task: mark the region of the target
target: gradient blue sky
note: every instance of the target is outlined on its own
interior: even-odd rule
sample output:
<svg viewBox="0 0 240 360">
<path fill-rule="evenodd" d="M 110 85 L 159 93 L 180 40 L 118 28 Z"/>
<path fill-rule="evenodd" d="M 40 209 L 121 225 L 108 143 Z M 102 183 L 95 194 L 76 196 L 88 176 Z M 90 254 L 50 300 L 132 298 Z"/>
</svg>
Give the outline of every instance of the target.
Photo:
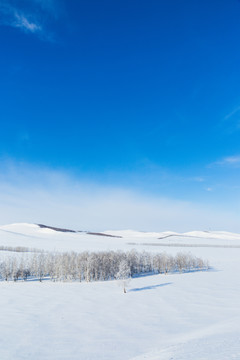
<svg viewBox="0 0 240 360">
<path fill-rule="evenodd" d="M 1 164 L 0 181 L 1 223 L 18 221 L 49 222 L 79 227 L 80 217 L 73 220 L 63 206 L 73 206 L 72 199 L 85 204 L 92 202 L 94 205 L 84 226 L 94 227 L 100 214 L 105 214 L 98 227 L 139 227 L 143 230 L 190 229 L 194 228 L 240 231 L 240 60 L 240 2 L 236 0 L 174 0 L 170 1 L 140 0 L 86 0 L 0 0 L 0 42 L 1 46 L 0 67 L 0 154 Z M 39 203 L 30 201 L 40 190 L 51 196 L 58 186 L 58 192 L 52 200 L 52 207 L 45 219 Z M 142 215 L 128 213 L 130 197 L 135 206 L 141 202 L 142 209 L 151 207 L 147 221 L 144 209 Z M 54 203 L 61 194 L 70 194 L 62 201 L 63 213 L 54 217 Z M 93 200 L 104 195 L 113 203 L 111 207 L 98 205 Z M 165 220 L 163 207 L 179 211 Z M 109 222 L 109 210 L 112 215 L 118 206 L 123 211 L 115 216 L 113 222 Z M 30 203 L 25 206 L 21 196 L 24 192 Z M 84 208 L 74 208 L 83 217 Z M 157 211 L 156 222 L 149 221 Z M 152 206 L 153 202 L 159 205 L 159 210 Z M 178 225 L 177 216 L 183 220 Z M 128 221 L 123 221 L 123 213 Z"/>
</svg>

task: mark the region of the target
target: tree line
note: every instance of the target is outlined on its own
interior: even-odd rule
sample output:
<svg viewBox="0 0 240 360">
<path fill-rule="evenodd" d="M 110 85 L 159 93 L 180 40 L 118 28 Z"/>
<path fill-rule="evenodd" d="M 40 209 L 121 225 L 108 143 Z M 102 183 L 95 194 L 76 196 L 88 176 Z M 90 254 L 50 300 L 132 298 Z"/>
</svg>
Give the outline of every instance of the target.
<svg viewBox="0 0 240 360">
<path fill-rule="evenodd" d="M 124 262 L 128 269 L 126 273 L 130 277 L 147 273 L 165 274 L 176 272 L 186 272 L 200 270 L 205 270 L 209 268 L 208 262 L 203 260 L 188 253 L 179 253 L 174 256 L 164 253 L 150 253 L 145 251 L 139 252 L 135 250 L 126 252 L 120 251 L 84 252 L 80 253 L 72 252 L 59 253 L 37 252 L 32 253 L 26 252 L 12 256 L 5 256 L 0 262 L 0 280 L 5 281 L 14 280 L 12 281 L 35 279 L 39 280 L 48 279 L 54 281 L 101 281 L 117 279 L 121 271 L 121 267 Z"/>
</svg>

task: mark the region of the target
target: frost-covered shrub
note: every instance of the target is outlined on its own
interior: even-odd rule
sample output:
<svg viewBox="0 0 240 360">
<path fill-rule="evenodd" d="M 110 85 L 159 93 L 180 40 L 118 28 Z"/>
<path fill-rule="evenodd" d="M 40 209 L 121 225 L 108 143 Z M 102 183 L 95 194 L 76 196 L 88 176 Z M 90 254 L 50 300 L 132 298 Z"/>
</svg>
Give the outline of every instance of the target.
<svg viewBox="0 0 240 360">
<path fill-rule="evenodd" d="M 148 252 L 137 252 L 135 249 L 128 252 L 118 251 L 88 252 L 86 251 L 81 253 L 71 252 L 62 253 L 38 252 L 31 253 L 26 251 L 20 254 L 5 256 L 0 263 L 0 279 L 8 281 L 12 280 L 16 281 L 21 280 L 26 280 L 31 277 L 41 281 L 46 278 L 55 281 L 99 281 L 115 279 L 122 279 L 145 273 L 156 273 L 183 272 L 195 270 L 203 270 L 208 268 L 208 262 L 189 254 L 183 253 L 178 253 L 175 257 L 164 253 L 153 254 Z"/>
</svg>

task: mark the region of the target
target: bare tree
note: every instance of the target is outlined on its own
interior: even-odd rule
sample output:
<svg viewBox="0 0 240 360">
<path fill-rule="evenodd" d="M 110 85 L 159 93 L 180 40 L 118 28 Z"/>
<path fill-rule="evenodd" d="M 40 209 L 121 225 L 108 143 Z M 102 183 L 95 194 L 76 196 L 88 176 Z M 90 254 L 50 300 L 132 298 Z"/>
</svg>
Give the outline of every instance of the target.
<svg viewBox="0 0 240 360">
<path fill-rule="evenodd" d="M 126 287 L 130 280 L 130 276 L 131 272 L 130 268 L 126 260 L 122 260 L 119 265 L 119 270 L 117 274 L 116 275 L 116 279 L 120 281 L 119 282 L 123 289 L 124 293 L 126 293 Z"/>
<path fill-rule="evenodd" d="M 25 252 L 16 256 L 8 255 L 0 262 L 0 279 L 5 280 L 27 280 L 28 276 L 42 281 L 45 277 L 53 281 L 93 281 L 117 279 L 123 284 L 124 291 L 126 291 L 126 285 L 129 278 L 137 274 L 151 273 L 185 272 L 187 271 L 209 269 L 209 263 L 189 254 L 179 253 L 174 257 L 165 253 L 153 254 L 146 252 L 137 252 L 135 249 L 128 252 L 118 251 L 90 252 L 76 253 L 74 252 L 66 253 L 30 252 Z"/>
</svg>

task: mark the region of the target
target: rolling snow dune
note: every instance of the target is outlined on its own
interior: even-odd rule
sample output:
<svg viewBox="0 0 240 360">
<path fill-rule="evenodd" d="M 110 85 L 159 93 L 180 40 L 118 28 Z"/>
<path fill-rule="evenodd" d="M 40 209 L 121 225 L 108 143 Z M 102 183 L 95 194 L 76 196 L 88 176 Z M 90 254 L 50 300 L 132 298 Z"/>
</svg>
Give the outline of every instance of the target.
<svg viewBox="0 0 240 360">
<path fill-rule="evenodd" d="M 128 359 L 135 360 L 221 360 L 240 359 L 240 247 L 232 248 L 227 245 L 240 246 L 240 235 L 223 232 L 203 232 L 199 231 L 182 234 L 169 232 L 157 233 L 147 233 L 132 231 L 109 231 L 105 233 L 123 237 L 114 238 L 83 233 L 63 233 L 48 229 L 44 229 L 32 224 L 15 224 L 0 227 L 0 245 L 19 246 L 49 250 L 67 251 L 132 249 L 163 252 L 174 254 L 183 250 L 209 260 L 212 270 L 194 273 L 146 276 L 132 279 L 125 295 L 115 281 L 85 283 L 21 282 L 0 282 L 1 295 L 0 300 L 0 359 L 41 360 L 39 359 L 58 360 L 75 359 L 92 360 Z M 187 248 L 175 247 L 174 243 L 185 244 Z M 187 246 L 205 244 L 210 247 Z"/>
</svg>

